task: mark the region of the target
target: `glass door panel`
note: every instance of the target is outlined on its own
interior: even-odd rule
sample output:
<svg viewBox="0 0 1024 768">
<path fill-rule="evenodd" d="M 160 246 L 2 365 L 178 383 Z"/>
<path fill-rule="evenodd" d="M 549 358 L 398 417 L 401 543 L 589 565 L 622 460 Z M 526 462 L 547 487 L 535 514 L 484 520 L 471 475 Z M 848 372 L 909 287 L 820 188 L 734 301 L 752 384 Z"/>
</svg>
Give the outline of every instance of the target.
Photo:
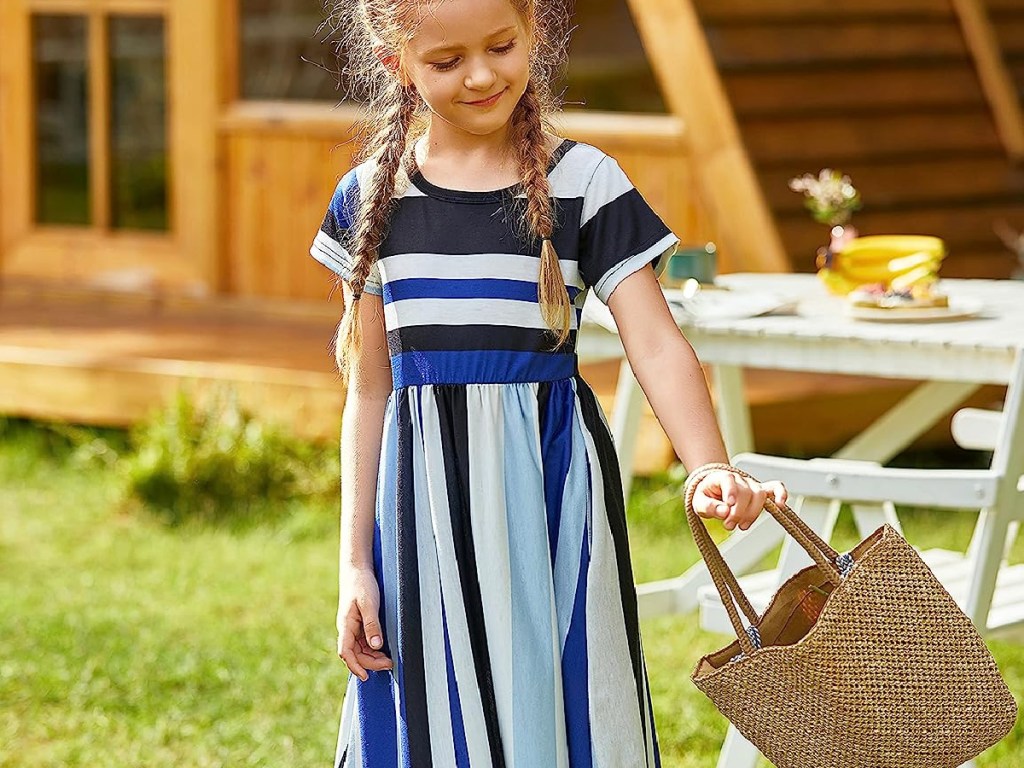
<svg viewBox="0 0 1024 768">
<path fill-rule="evenodd" d="M 32 41 L 35 109 L 35 218 L 38 223 L 56 225 L 88 225 L 91 221 L 88 44 L 88 19 L 81 15 L 35 15 L 32 21 Z"/>
<path fill-rule="evenodd" d="M 168 166 L 165 23 L 162 17 L 138 16 L 111 16 L 107 22 L 110 57 L 110 166 L 111 224 L 114 229 L 150 230 L 168 230 Z"/>
</svg>

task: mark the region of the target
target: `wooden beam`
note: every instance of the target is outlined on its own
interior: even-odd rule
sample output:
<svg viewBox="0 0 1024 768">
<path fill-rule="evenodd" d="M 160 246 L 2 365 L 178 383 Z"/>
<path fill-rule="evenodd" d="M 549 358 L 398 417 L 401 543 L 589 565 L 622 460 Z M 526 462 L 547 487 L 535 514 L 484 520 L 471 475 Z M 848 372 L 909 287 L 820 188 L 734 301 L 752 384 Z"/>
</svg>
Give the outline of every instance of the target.
<svg viewBox="0 0 1024 768">
<path fill-rule="evenodd" d="M 789 261 L 738 128 L 735 117 L 700 22 L 691 0 L 628 0 L 642 40 L 671 111 L 683 120 L 692 151 L 700 188 L 721 233 L 722 271 L 788 271 Z"/>
<path fill-rule="evenodd" d="M 111 100 L 109 31 L 106 14 L 95 8 L 88 15 L 87 45 L 89 153 L 89 187 L 91 200 L 92 226 L 99 231 L 110 230 L 112 220 L 111 207 L 111 162 L 110 131 L 112 122 L 110 114 Z"/>
<path fill-rule="evenodd" d="M 1024 160 L 1024 111 L 1010 72 L 1002 55 L 1000 43 L 987 10 L 980 0 L 952 0 L 960 22 L 967 45 L 973 57 L 983 89 L 991 107 L 999 134 L 1008 155 L 1016 161 Z"/>
<path fill-rule="evenodd" d="M 0 275 L 4 274 L 5 267 L 12 247 L 29 228 L 32 214 L 35 181 L 31 159 L 35 153 L 32 129 L 33 100 L 32 49 L 29 18 L 20 0 L 6 0 L 0 3 Z"/>
<path fill-rule="evenodd" d="M 178 0 L 168 9 L 167 64 L 170 144 L 169 155 L 171 164 L 170 219 L 175 241 L 180 249 L 178 258 L 187 261 L 197 277 L 214 294 L 222 289 L 223 273 L 220 261 L 221 209 L 222 201 L 218 199 L 218 135 L 217 128 L 222 80 L 219 65 L 221 42 L 217 36 L 220 3 L 203 0 Z"/>
</svg>

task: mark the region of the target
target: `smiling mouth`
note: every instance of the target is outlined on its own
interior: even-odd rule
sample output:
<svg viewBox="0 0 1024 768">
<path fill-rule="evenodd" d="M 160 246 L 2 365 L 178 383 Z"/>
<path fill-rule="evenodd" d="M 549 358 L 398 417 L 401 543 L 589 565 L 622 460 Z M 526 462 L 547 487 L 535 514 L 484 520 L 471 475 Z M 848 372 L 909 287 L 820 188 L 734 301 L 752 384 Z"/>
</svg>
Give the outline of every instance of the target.
<svg viewBox="0 0 1024 768">
<path fill-rule="evenodd" d="M 484 100 L 471 102 L 465 102 L 469 105 L 476 106 L 490 106 L 498 101 L 507 89 L 505 89 L 500 92 L 489 98 Z"/>
</svg>

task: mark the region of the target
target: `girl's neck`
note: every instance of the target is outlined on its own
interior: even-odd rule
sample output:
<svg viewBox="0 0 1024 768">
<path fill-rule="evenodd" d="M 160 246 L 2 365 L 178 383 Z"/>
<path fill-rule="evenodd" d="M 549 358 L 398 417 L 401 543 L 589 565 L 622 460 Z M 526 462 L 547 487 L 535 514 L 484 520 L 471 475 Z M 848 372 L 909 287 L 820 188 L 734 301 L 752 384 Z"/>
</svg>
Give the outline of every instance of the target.
<svg viewBox="0 0 1024 768">
<path fill-rule="evenodd" d="M 509 147 L 510 130 L 507 123 L 502 129 L 491 134 L 480 136 L 461 131 L 442 121 L 434 119 L 417 146 L 417 160 L 424 168 L 424 163 L 453 164 L 468 165 L 476 168 L 509 166 L 515 158 Z"/>
<path fill-rule="evenodd" d="M 508 187 L 521 181 L 516 155 L 508 145 L 508 125 L 501 131 L 483 137 L 456 131 L 446 124 L 437 125 L 435 120 L 413 147 L 414 158 L 420 171 L 428 181 L 438 186 L 452 189 L 485 191 Z M 556 136 L 545 134 L 548 156 L 562 141 Z"/>
</svg>

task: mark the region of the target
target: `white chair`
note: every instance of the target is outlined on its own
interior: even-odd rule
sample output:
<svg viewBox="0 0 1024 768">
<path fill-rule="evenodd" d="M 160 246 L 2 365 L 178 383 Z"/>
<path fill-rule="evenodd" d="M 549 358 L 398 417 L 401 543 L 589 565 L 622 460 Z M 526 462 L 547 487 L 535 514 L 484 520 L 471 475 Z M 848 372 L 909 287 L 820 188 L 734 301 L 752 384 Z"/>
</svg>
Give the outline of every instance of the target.
<svg viewBox="0 0 1024 768">
<path fill-rule="evenodd" d="M 994 451 L 989 470 L 929 470 L 886 468 L 872 462 L 829 459 L 796 460 L 750 453 L 734 456 L 733 463 L 758 478 L 783 480 L 794 500 L 794 509 L 826 540 L 830 539 L 843 501 L 850 503 L 860 537 L 866 537 L 885 522 L 902 532 L 895 508 L 896 503 L 944 510 L 979 509 L 978 521 L 966 553 L 933 548 L 919 553 L 982 634 L 1024 624 L 1024 564 L 1009 566 L 1005 563 L 1024 515 L 1024 478 L 1008 467 L 1020 467 L 1024 445 L 1024 411 L 1016 398 L 1002 413 L 963 408 L 954 415 L 952 426 L 954 440 L 964 448 Z M 740 577 L 740 582 L 755 609 L 761 613 L 784 580 L 813 561 L 796 542 L 786 536 L 777 568 Z M 701 627 L 712 631 L 735 634 L 714 585 L 697 588 Z M 756 768 L 759 752 L 731 726 L 718 762 L 718 768 Z M 765 513 L 743 536 L 757 535 L 757 530 L 779 525 Z"/>
</svg>

